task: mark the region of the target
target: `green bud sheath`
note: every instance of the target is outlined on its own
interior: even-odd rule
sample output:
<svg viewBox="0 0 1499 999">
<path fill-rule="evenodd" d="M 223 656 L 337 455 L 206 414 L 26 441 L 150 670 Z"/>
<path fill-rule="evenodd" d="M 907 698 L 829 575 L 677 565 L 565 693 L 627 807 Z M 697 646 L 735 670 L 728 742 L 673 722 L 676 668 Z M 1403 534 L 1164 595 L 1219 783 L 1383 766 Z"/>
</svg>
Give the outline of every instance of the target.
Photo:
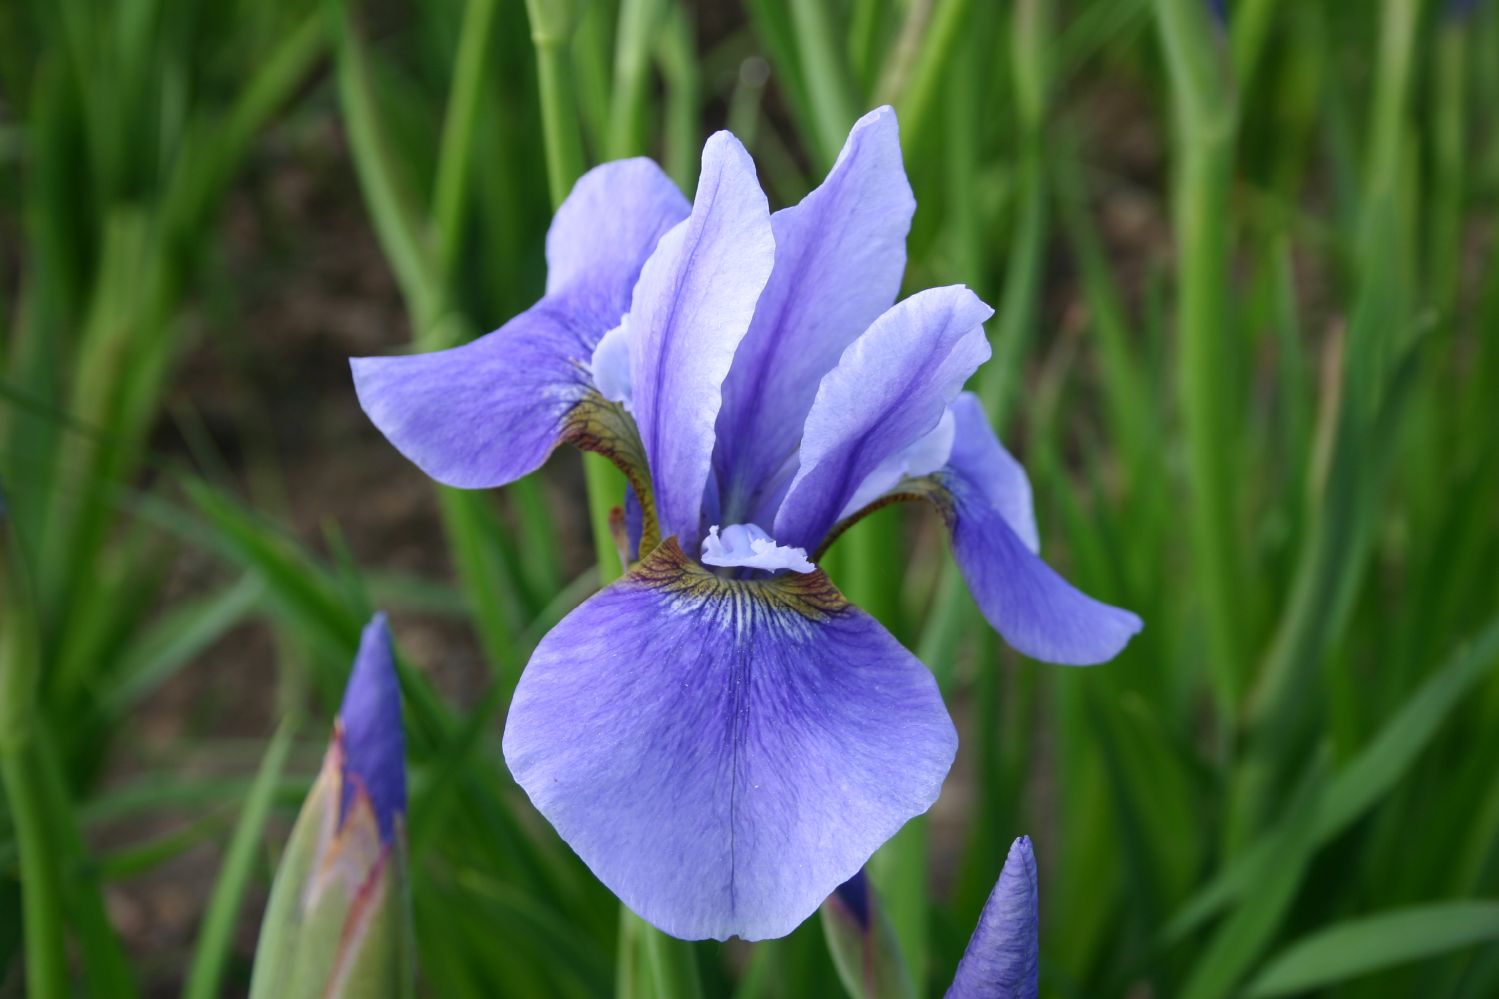
<svg viewBox="0 0 1499 999">
<path fill-rule="evenodd" d="M 414 965 L 410 923 L 404 823 L 399 815 L 389 839 L 383 841 L 368 795 L 356 785 L 345 815 L 339 815 L 346 777 L 341 730 L 337 729 L 320 774 L 296 822 L 276 876 L 259 938 L 250 999 L 394 999 L 411 995 Z"/>
</svg>

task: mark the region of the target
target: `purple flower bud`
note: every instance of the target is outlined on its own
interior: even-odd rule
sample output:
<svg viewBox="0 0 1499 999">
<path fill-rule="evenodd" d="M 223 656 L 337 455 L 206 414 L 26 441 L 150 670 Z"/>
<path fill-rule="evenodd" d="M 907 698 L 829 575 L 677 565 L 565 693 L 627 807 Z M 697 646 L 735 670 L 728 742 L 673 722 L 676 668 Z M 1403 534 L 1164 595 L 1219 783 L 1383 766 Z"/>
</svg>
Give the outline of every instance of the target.
<svg viewBox="0 0 1499 999">
<path fill-rule="evenodd" d="M 1038 893 L 1035 861 L 1029 838 L 1021 836 L 1012 846 L 1001 874 L 982 912 L 947 995 L 948 999 L 1035 999 L 1038 992 Z"/>
<path fill-rule="evenodd" d="M 343 748 L 343 785 L 339 820 L 342 824 L 360 791 L 367 795 L 384 841 L 392 837 L 395 816 L 406 811 L 404 749 L 399 688 L 385 614 L 377 613 L 365 627 L 338 717 L 338 728 Z"/>
<path fill-rule="evenodd" d="M 262 924 L 251 988 L 251 999 L 314 996 L 341 999 L 389 999 L 410 994 L 414 958 L 410 936 L 406 844 L 401 821 L 406 807 L 400 696 L 385 616 L 378 614 L 366 626 L 321 771 L 309 793 L 283 853 Z"/>
<path fill-rule="evenodd" d="M 870 925 L 870 893 L 866 871 L 862 868 L 837 888 L 834 894 L 835 899 L 846 908 L 860 927 L 867 931 Z"/>
</svg>

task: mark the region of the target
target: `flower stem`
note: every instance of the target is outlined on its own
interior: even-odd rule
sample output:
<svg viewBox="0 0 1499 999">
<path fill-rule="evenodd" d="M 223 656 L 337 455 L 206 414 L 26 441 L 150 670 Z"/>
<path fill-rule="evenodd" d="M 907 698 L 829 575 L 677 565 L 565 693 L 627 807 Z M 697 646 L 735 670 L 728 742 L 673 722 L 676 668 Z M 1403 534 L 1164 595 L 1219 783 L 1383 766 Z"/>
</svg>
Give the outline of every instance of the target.
<svg viewBox="0 0 1499 999">
<path fill-rule="evenodd" d="M 527 6 L 536 56 L 549 188 L 554 209 L 560 206 L 585 167 L 577 123 L 580 118 L 567 64 L 568 45 L 573 27 L 563 6 L 540 0 L 528 0 Z M 583 464 L 595 553 L 602 585 L 618 578 L 622 570 L 609 527 L 610 513 L 624 491 L 623 475 L 602 455 L 584 453 Z"/>
<path fill-rule="evenodd" d="M 23 568 L 7 549 L 0 556 L 0 612 L 0 772 L 17 843 L 21 878 L 27 994 L 40 999 L 68 996 L 68 983 L 62 884 L 56 832 L 49 828 L 43 764 L 35 737 L 39 667 L 37 637 Z"/>
<path fill-rule="evenodd" d="M 1242 560 L 1237 540 L 1241 535 L 1235 508 L 1233 447 L 1237 393 L 1233 328 L 1228 314 L 1229 234 L 1226 207 L 1230 201 L 1235 128 L 1234 109 L 1223 66 L 1217 65 L 1209 13 L 1198 0 L 1156 0 L 1155 10 L 1174 94 L 1180 164 L 1174 183 L 1173 202 L 1178 280 L 1176 321 L 1179 357 L 1178 387 L 1188 458 L 1190 537 L 1199 576 L 1219 710 L 1222 717 L 1231 717 L 1244 679 L 1245 648 L 1240 617 Z"/>
<path fill-rule="evenodd" d="M 433 216 L 439 244 L 438 257 L 439 268 L 451 287 L 463 234 L 463 219 L 472 173 L 472 150 L 479 113 L 479 99 L 490 58 L 488 48 L 497 5 L 496 0 L 469 0 L 465 11 L 444 123 L 433 198 Z"/>
</svg>

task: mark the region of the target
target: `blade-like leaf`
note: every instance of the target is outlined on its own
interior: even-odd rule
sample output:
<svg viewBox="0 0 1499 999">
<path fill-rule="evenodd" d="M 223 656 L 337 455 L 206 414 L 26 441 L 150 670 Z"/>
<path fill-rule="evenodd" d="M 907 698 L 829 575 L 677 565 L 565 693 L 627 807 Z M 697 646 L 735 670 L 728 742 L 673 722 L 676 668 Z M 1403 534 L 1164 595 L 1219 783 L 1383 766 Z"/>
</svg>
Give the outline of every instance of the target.
<svg viewBox="0 0 1499 999">
<path fill-rule="evenodd" d="M 1338 923 L 1298 941 L 1280 953 L 1251 984 L 1246 994 L 1251 997 L 1267 997 L 1301 993 L 1393 966 L 1483 942 L 1499 940 L 1499 901 L 1471 901 L 1431 904 Z"/>
</svg>

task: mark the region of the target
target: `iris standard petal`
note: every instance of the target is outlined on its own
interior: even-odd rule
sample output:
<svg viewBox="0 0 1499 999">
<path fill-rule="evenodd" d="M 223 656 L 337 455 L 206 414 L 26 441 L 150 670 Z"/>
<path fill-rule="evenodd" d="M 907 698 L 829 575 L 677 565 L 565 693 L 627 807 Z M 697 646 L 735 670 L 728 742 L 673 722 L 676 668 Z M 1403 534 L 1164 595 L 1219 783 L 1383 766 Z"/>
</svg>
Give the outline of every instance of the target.
<svg viewBox="0 0 1499 999">
<path fill-rule="evenodd" d="M 715 422 L 721 405 L 722 386 L 773 265 L 774 247 L 767 202 L 748 154 L 733 135 L 719 131 L 705 145 L 698 189 L 690 217 L 663 237 L 635 286 L 630 313 L 632 408 L 652 474 L 662 537 L 680 535 L 690 545 L 701 538 L 701 507 L 712 460 Z"/>
<path fill-rule="evenodd" d="M 820 571 L 759 581 L 731 581 L 709 574 L 668 540 L 627 576 L 575 610 L 541 641 L 518 685 L 503 738 L 506 763 L 539 810 L 606 885 L 636 912 L 668 933 L 685 938 L 767 938 L 788 934 L 905 822 L 933 804 L 955 753 L 956 734 L 930 672 L 872 618 L 848 604 Z"/>
<path fill-rule="evenodd" d="M 905 241 L 916 205 L 903 168 L 895 112 L 886 106 L 864 115 L 855 125 L 826 180 L 798 204 L 775 213 L 771 220 L 775 242 L 775 265 L 724 386 L 715 461 L 722 489 L 722 519 L 744 521 L 755 519 L 788 458 L 794 456 L 802 428 L 823 375 L 834 366 L 844 349 L 896 300 L 905 265 Z"/>
<path fill-rule="evenodd" d="M 633 158 L 606 163 L 589 170 L 578 180 L 554 217 L 546 238 L 547 294 L 552 294 L 584 282 L 618 306 L 602 333 L 625 313 L 638 272 L 662 236 L 690 213 L 690 205 L 675 184 L 651 159 Z"/>
<path fill-rule="evenodd" d="M 1099 602 L 1073 587 L 1042 560 L 1010 520 L 1014 515 L 1023 531 L 1027 522 L 1015 512 L 1014 481 L 1001 499 L 1009 502 L 998 506 L 991 498 L 997 492 L 993 454 L 985 448 L 971 447 L 971 438 L 956 446 L 946 468 L 931 478 L 936 488 L 919 487 L 940 509 L 951 530 L 954 557 L 974 598 L 988 622 L 1017 650 L 1034 659 L 1069 665 L 1091 665 L 1112 659 L 1142 627 L 1141 619 L 1131 612 Z"/>
<path fill-rule="evenodd" d="M 952 985 L 946 994 L 949 999 L 1035 999 L 1038 993 L 1039 946 L 1038 935 L 1038 892 L 1035 861 L 1028 836 L 1014 841 L 998 880 L 982 911 L 977 925 L 958 967 Z"/>
<path fill-rule="evenodd" d="M 555 216 L 547 237 L 548 295 L 495 331 L 457 348 L 418 355 L 358 358 L 351 361 L 357 394 L 366 413 L 398 450 L 438 481 L 461 488 L 488 488 L 507 484 L 538 468 L 567 433 L 598 436 L 598 428 L 581 426 L 597 413 L 574 413 L 594 388 L 588 366 L 597 342 L 629 310 L 631 293 L 641 269 L 660 237 L 688 214 L 687 202 L 658 167 L 644 159 L 600 165 L 580 179 Z"/>
<path fill-rule="evenodd" d="M 884 461 L 934 429 L 964 382 L 991 353 L 981 325 L 994 311 L 962 285 L 921 291 L 892 307 L 844 351 L 837 365 L 823 378 L 806 421 L 799 452 L 799 467 L 776 516 L 773 534 L 781 544 L 814 550 L 864 481 Z"/>
<path fill-rule="evenodd" d="M 338 716 L 342 734 L 344 770 L 342 810 L 346 812 L 360 788 L 368 795 L 384 841 L 391 837 L 395 816 L 406 811 L 404 747 L 399 687 L 385 614 L 377 612 L 364 629 Z"/>
</svg>

